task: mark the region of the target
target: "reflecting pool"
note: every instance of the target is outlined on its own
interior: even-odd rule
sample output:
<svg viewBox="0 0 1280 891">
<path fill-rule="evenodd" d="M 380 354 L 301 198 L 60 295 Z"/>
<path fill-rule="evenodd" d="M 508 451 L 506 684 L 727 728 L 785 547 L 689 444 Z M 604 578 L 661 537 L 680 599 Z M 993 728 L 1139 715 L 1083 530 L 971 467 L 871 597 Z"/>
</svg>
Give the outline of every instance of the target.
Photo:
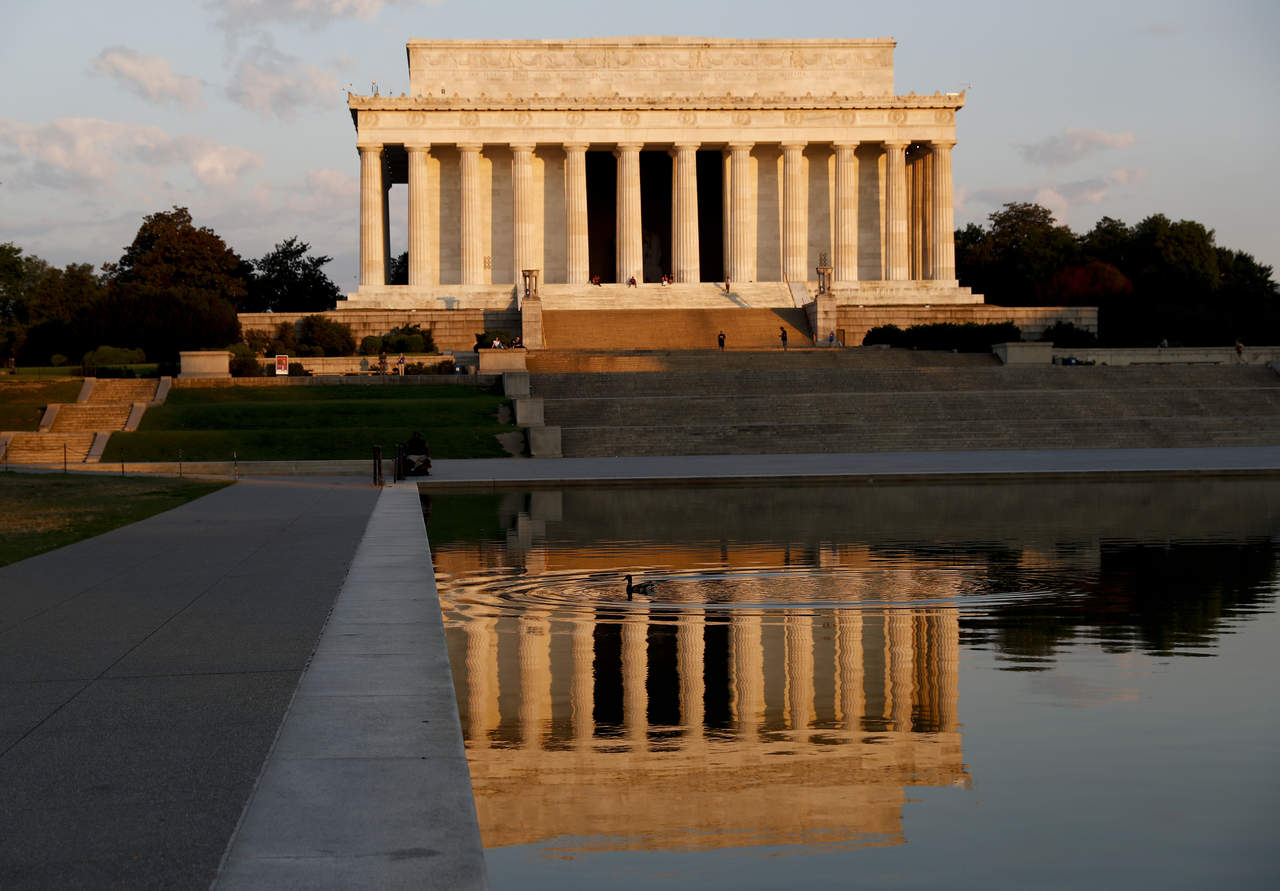
<svg viewBox="0 0 1280 891">
<path fill-rule="evenodd" d="M 423 495 L 476 804 L 493 888 L 1063 887 L 1274 887 L 1280 876 L 1273 840 L 1280 789 L 1280 710 L 1275 696 L 1280 480 L 1240 479 L 1140 483 L 602 488 Z"/>
</svg>

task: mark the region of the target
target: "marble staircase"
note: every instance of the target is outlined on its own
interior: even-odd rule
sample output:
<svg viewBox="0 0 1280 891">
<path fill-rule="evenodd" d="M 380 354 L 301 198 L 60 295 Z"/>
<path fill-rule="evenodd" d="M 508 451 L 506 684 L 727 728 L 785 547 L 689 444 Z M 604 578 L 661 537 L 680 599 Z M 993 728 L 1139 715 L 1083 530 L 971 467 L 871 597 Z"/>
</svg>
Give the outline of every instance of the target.
<svg viewBox="0 0 1280 891">
<path fill-rule="evenodd" d="M 792 306 L 771 308 L 691 309 L 650 309 L 543 310 L 545 347 L 555 350 L 681 350 L 716 349 L 718 332 L 725 331 L 727 350 L 780 348 L 779 327 L 787 330 L 789 347 L 812 346 L 805 312 Z"/>
</svg>

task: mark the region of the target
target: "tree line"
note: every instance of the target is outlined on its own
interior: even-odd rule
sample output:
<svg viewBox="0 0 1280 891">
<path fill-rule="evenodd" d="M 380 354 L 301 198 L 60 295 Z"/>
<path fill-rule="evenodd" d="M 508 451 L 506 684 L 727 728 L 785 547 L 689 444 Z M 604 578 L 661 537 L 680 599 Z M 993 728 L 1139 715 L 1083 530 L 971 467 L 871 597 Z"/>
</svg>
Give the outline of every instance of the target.
<svg viewBox="0 0 1280 891">
<path fill-rule="evenodd" d="M 0 243 L 0 357 L 12 357 L 25 364 L 49 364 L 55 356 L 78 362 L 84 354 L 104 345 L 142 350 L 150 361 L 173 361 L 181 350 L 225 347 L 242 341 L 237 312 L 317 312 L 334 308 L 341 292 L 324 270 L 332 257 L 311 254 L 309 244 L 291 235 L 259 259 L 243 259 L 210 228 L 195 226 L 188 208 L 175 206 L 172 210 L 148 215 L 119 259 L 96 270 L 90 264 L 74 263 L 58 268 L 10 243 Z"/>
<path fill-rule="evenodd" d="M 1216 245 L 1214 232 L 1197 222 L 1152 215 L 1133 226 L 1105 216 L 1091 230 L 1078 235 L 1056 221 L 1048 209 L 1033 203 L 1011 203 L 990 214 L 986 226 L 971 223 L 956 233 L 956 267 L 958 280 L 997 305 L 1098 306 L 1100 342 L 1111 346 L 1222 345 L 1240 339 L 1254 343 L 1280 343 L 1280 296 L 1271 269 L 1247 253 Z"/>
</svg>

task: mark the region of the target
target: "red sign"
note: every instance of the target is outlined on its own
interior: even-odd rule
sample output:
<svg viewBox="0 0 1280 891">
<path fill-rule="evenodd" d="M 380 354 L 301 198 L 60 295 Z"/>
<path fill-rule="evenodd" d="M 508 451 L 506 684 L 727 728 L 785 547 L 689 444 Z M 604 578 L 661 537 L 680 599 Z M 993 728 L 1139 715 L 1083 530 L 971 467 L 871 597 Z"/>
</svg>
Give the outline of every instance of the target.
<svg viewBox="0 0 1280 891">
<path fill-rule="evenodd" d="M 275 358 L 275 373 L 278 375 L 288 375 L 289 371 L 289 357 L 286 355 L 277 355 Z"/>
</svg>

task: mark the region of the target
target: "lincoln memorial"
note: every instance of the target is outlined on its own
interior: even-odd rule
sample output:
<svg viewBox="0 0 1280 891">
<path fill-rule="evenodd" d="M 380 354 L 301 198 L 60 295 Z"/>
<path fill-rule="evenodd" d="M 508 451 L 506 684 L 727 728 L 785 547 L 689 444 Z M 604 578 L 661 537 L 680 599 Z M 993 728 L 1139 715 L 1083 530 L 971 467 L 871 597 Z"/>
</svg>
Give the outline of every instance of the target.
<svg viewBox="0 0 1280 891">
<path fill-rule="evenodd" d="M 873 318 L 914 319 L 949 307 L 948 321 L 1002 321 L 1023 310 L 990 307 L 955 280 L 952 158 L 964 93 L 895 94 L 892 39 L 739 40 L 675 37 L 560 40 L 411 40 L 408 44 L 409 94 L 349 96 L 360 169 L 359 287 L 338 305 L 340 310 L 479 310 L 515 312 L 623 308 L 804 308 L 814 333 L 823 336 L 850 312 L 896 307 Z M 390 283 L 392 201 L 407 204 L 407 282 Z M 1042 327 L 1044 307 L 1020 322 Z"/>
</svg>

